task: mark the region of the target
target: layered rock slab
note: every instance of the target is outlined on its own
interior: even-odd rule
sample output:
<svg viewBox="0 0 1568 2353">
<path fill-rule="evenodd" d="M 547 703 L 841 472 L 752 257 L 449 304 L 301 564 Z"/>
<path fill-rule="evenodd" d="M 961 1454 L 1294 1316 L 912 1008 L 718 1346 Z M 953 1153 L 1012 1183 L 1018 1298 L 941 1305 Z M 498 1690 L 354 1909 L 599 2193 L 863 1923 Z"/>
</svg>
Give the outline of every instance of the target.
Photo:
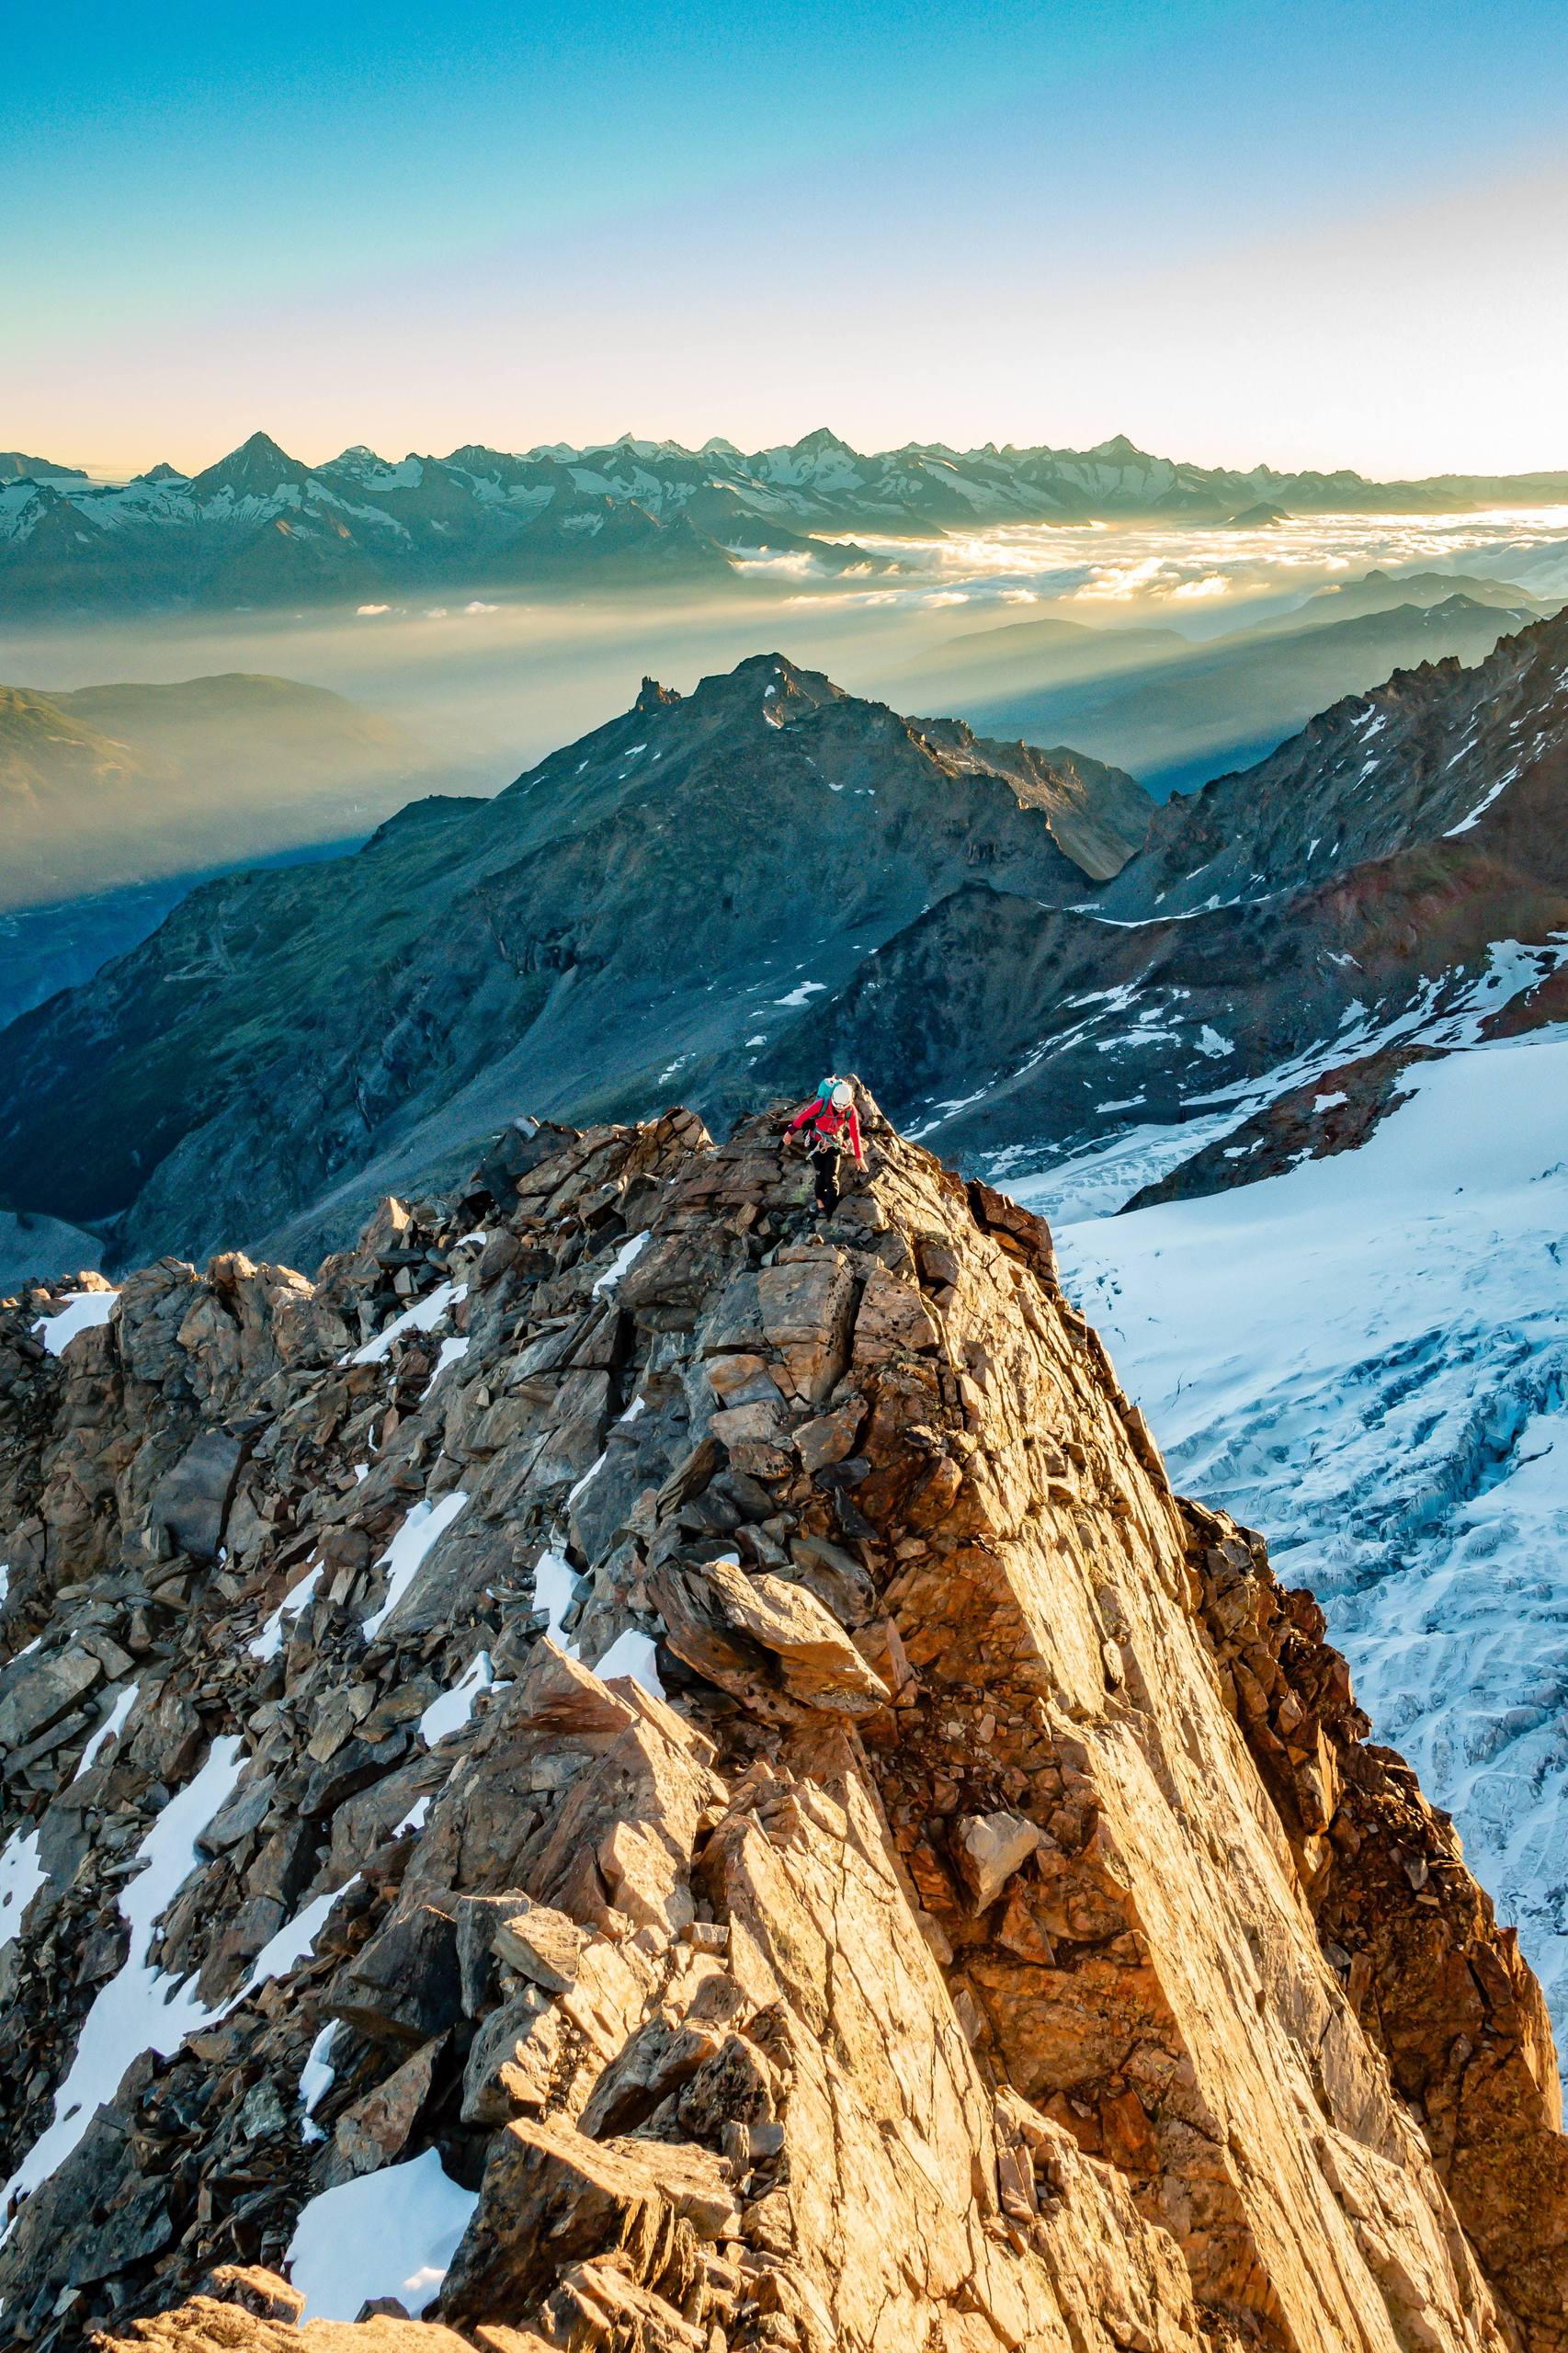
<svg viewBox="0 0 1568 2353">
<path fill-rule="evenodd" d="M 194 1971 L 207 2012 L 179 2049 L 138 2058 L 70 2162 L 31 2191 L 0 2260 L 18 2342 L 312 2342 L 311 2321 L 211 2293 L 215 2263 L 286 2264 L 300 2211 L 334 2186 L 434 2152 L 474 2210 L 426 2319 L 342 2321 L 344 2345 L 444 2326 L 475 2346 L 1074 2347 L 1552 2347 L 1562 2341 L 1561 2190 L 1549 2040 L 1528 1973 L 1446 1846 L 1465 1979 L 1493 1989 L 1467 2057 L 1444 2034 L 1459 1977 L 1410 1869 L 1410 1822 L 1370 1802 L 1389 1780 L 1303 1597 L 1278 1597 L 1258 1542 L 1176 1500 L 1094 1336 L 1061 1297 L 1045 1229 L 900 1139 L 870 1111 L 870 1176 L 824 1231 L 809 1224 L 802 1172 L 759 1121 L 717 1150 L 691 1120 L 541 1138 L 453 1201 L 393 1206 L 317 1282 L 232 1260 L 138 1279 L 110 1324 L 39 1375 L 6 1472 L 24 1567 L 10 1623 L 42 1647 L 1 1677 L 0 1699 L 90 1635 L 100 1670 L 53 1749 L 4 1759 L 17 1828 L 53 1859 L 8 1951 L 20 2075 L 11 2143 L 25 2170 L 91 1989 L 118 1966 L 113 1867 L 222 1735 L 239 1768 L 161 1920 L 152 1956 L 170 1984 Z M 212 1559 L 176 1552 L 159 1484 L 212 1431 L 240 1444 Z M 83 1521 L 83 1429 L 113 1458 Z M 76 2259 L 88 2235 L 120 2250 L 108 2268 Z M 74 1781 L 94 1721 L 113 1734 Z"/>
</svg>

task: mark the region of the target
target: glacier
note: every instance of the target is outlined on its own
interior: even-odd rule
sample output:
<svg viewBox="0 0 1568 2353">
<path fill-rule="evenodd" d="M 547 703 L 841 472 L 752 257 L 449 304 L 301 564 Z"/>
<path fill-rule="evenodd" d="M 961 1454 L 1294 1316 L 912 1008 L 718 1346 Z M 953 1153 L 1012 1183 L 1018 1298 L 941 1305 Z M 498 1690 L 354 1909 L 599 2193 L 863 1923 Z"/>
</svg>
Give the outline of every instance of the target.
<svg viewBox="0 0 1568 2353">
<path fill-rule="evenodd" d="M 1107 1338 L 1125 1386 L 1143 1407 L 1178 1484 L 1266 1535 L 1281 1580 L 1314 1589 L 1380 1738 L 1403 1752 L 1432 1798 L 1455 1815 L 1471 1862 L 1544 1982 L 1561 2041 L 1568 2032 L 1568 1034 L 1547 1029 L 1512 1041 L 1472 1045 L 1405 1074 L 1408 1095 L 1358 1151 L 1300 1163 L 1252 1186 L 1119 1215 L 1094 1215 L 1056 1228 L 1065 1287 Z"/>
</svg>

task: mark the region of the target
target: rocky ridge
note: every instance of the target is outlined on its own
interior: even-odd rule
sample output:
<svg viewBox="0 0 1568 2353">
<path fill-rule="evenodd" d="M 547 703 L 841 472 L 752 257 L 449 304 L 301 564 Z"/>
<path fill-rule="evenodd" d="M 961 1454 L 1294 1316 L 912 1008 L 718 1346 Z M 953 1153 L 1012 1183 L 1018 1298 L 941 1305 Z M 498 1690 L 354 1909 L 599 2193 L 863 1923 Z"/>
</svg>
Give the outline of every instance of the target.
<svg viewBox="0 0 1568 2353">
<path fill-rule="evenodd" d="M 1131 778 L 1070 754 L 982 741 L 957 722 L 908 719 L 771 654 L 753 657 L 682 696 L 648 679 L 632 708 L 540 763 L 492 801 L 430 799 L 413 804 L 346 860 L 227 878 L 193 893 L 153 938 L 78 990 L 14 1024 L 4 1050 L 12 1086 L 0 1109 L 0 1199 L 88 1223 L 116 1220 L 119 1261 L 278 1236 L 273 1246 L 308 1263 L 358 1229 L 377 1194 L 456 1181 L 518 1099 L 557 1117 L 639 1117 L 697 1070 L 744 1069 L 811 999 L 835 989 L 866 953 L 971 875 L 987 875 L 1040 903 L 1067 904 L 1118 870 L 1146 832 L 1152 806 Z"/>
<path fill-rule="evenodd" d="M 1550 983 L 1568 941 L 1568 881 L 1561 813 L 1568 779 L 1568 621 L 1559 616 L 1507 638 L 1476 668 L 1430 663 L 1336 704 L 1259 765 L 1157 808 L 1144 846 L 1099 892 L 1062 910 L 973 879 L 869 955 L 838 992 L 803 1010 L 751 1076 L 782 1085 L 786 1069 L 849 1065 L 892 1074 L 884 1092 L 895 1117 L 997 1181 L 1067 1168 L 1058 1197 L 1071 1198 L 1073 1163 L 1105 1154 L 1129 1176 L 1103 1208 L 1169 1180 L 1202 1192 L 1245 1180 L 1269 1165 L 1268 1106 L 1304 1102 L 1306 1131 L 1292 1150 L 1332 1151 L 1361 1123 L 1324 1121 L 1343 1094 L 1377 1116 L 1391 1099 L 1387 1061 L 1554 1017 Z"/>
<path fill-rule="evenodd" d="M 521 1122 L 451 1198 L 392 1202 L 313 1279 L 238 1256 L 161 1264 L 70 1304 L 33 1292 L 0 1323 L 0 1542 L 9 1564 L 0 1710 L 6 2152 L 17 2209 L 0 2255 L 6 2325 L 17 2344 L 333 2353 L 928 2346 L 947 2353 L 1563 2347 L 1568 2192 L 1550 2032 L 1533 1978 L 1399 1758 L 1371 1744 L 1311 1597 L 1278 1587 L 1258 1538 L 1176 1495 L 1095 1335 L 1062 1297 L 1042 1224 L 903 1140 L 870 1108 L 869 1178 L 818 1231 L 771 1116 L 716 1147 L 691 1114 L 582 1133 Z M 353 2251 L 352 2203 L 420 2183 L 452 2221 L 437 2259 L 405 2279 L 415 2240 L 357 2248 L 371 2312 L 299 2315 L 324 2234 Z"/>
</svg>

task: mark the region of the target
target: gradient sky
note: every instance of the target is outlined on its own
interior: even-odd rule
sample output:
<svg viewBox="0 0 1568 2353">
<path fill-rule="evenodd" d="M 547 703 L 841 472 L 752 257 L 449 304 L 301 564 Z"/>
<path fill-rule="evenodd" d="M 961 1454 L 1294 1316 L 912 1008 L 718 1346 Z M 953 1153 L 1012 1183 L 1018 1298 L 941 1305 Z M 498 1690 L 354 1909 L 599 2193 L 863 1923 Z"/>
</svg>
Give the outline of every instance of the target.
<svg viewBox="0 0 1568 2353">
<path fill-rule="evenodd" d="M 1122 430 L 1146 447 L 1210 462 L 1353 465 L 1378 475 L 1568 465 L 1568 51 L 1560 0 L 1069 1 L 664 6 L 662 0 L 423 6 L 279 0 L 268 8 L 65 4 L 7 21 L 0 165 L 7 265 L 0 316 L 0 445 L 107 471 L 209 461 L 259 426 L 311 460 L 360 440 L 389 453 L 642 435 L 769 444 L 826 423 L 863 448 L 921 438 L 1085 445 Z"/>
</svg>

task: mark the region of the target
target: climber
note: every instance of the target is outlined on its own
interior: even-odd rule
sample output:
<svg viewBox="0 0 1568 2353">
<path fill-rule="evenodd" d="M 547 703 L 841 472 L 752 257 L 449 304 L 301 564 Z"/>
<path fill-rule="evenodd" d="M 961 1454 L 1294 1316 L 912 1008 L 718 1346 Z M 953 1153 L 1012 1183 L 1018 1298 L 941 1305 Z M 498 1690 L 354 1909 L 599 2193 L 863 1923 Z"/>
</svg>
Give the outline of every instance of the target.
<svg viewBox="0 0 1568 2353">
<path fill-rule="evenodd" d="M 839 1199 L 838 1171 L 842 1145 L 846 1136 L 858 1165 L 864 1168 L 865 1161 L 860 1128 L 852 1085 L 832 1074 L 823 1081 L 812 1099 L 797 1113 L 786 1131 L 788 1136 L 809 1125 L 809 1144 L 814 1176 L 815 1213 L 831 1217 Z"/>
</svg>

